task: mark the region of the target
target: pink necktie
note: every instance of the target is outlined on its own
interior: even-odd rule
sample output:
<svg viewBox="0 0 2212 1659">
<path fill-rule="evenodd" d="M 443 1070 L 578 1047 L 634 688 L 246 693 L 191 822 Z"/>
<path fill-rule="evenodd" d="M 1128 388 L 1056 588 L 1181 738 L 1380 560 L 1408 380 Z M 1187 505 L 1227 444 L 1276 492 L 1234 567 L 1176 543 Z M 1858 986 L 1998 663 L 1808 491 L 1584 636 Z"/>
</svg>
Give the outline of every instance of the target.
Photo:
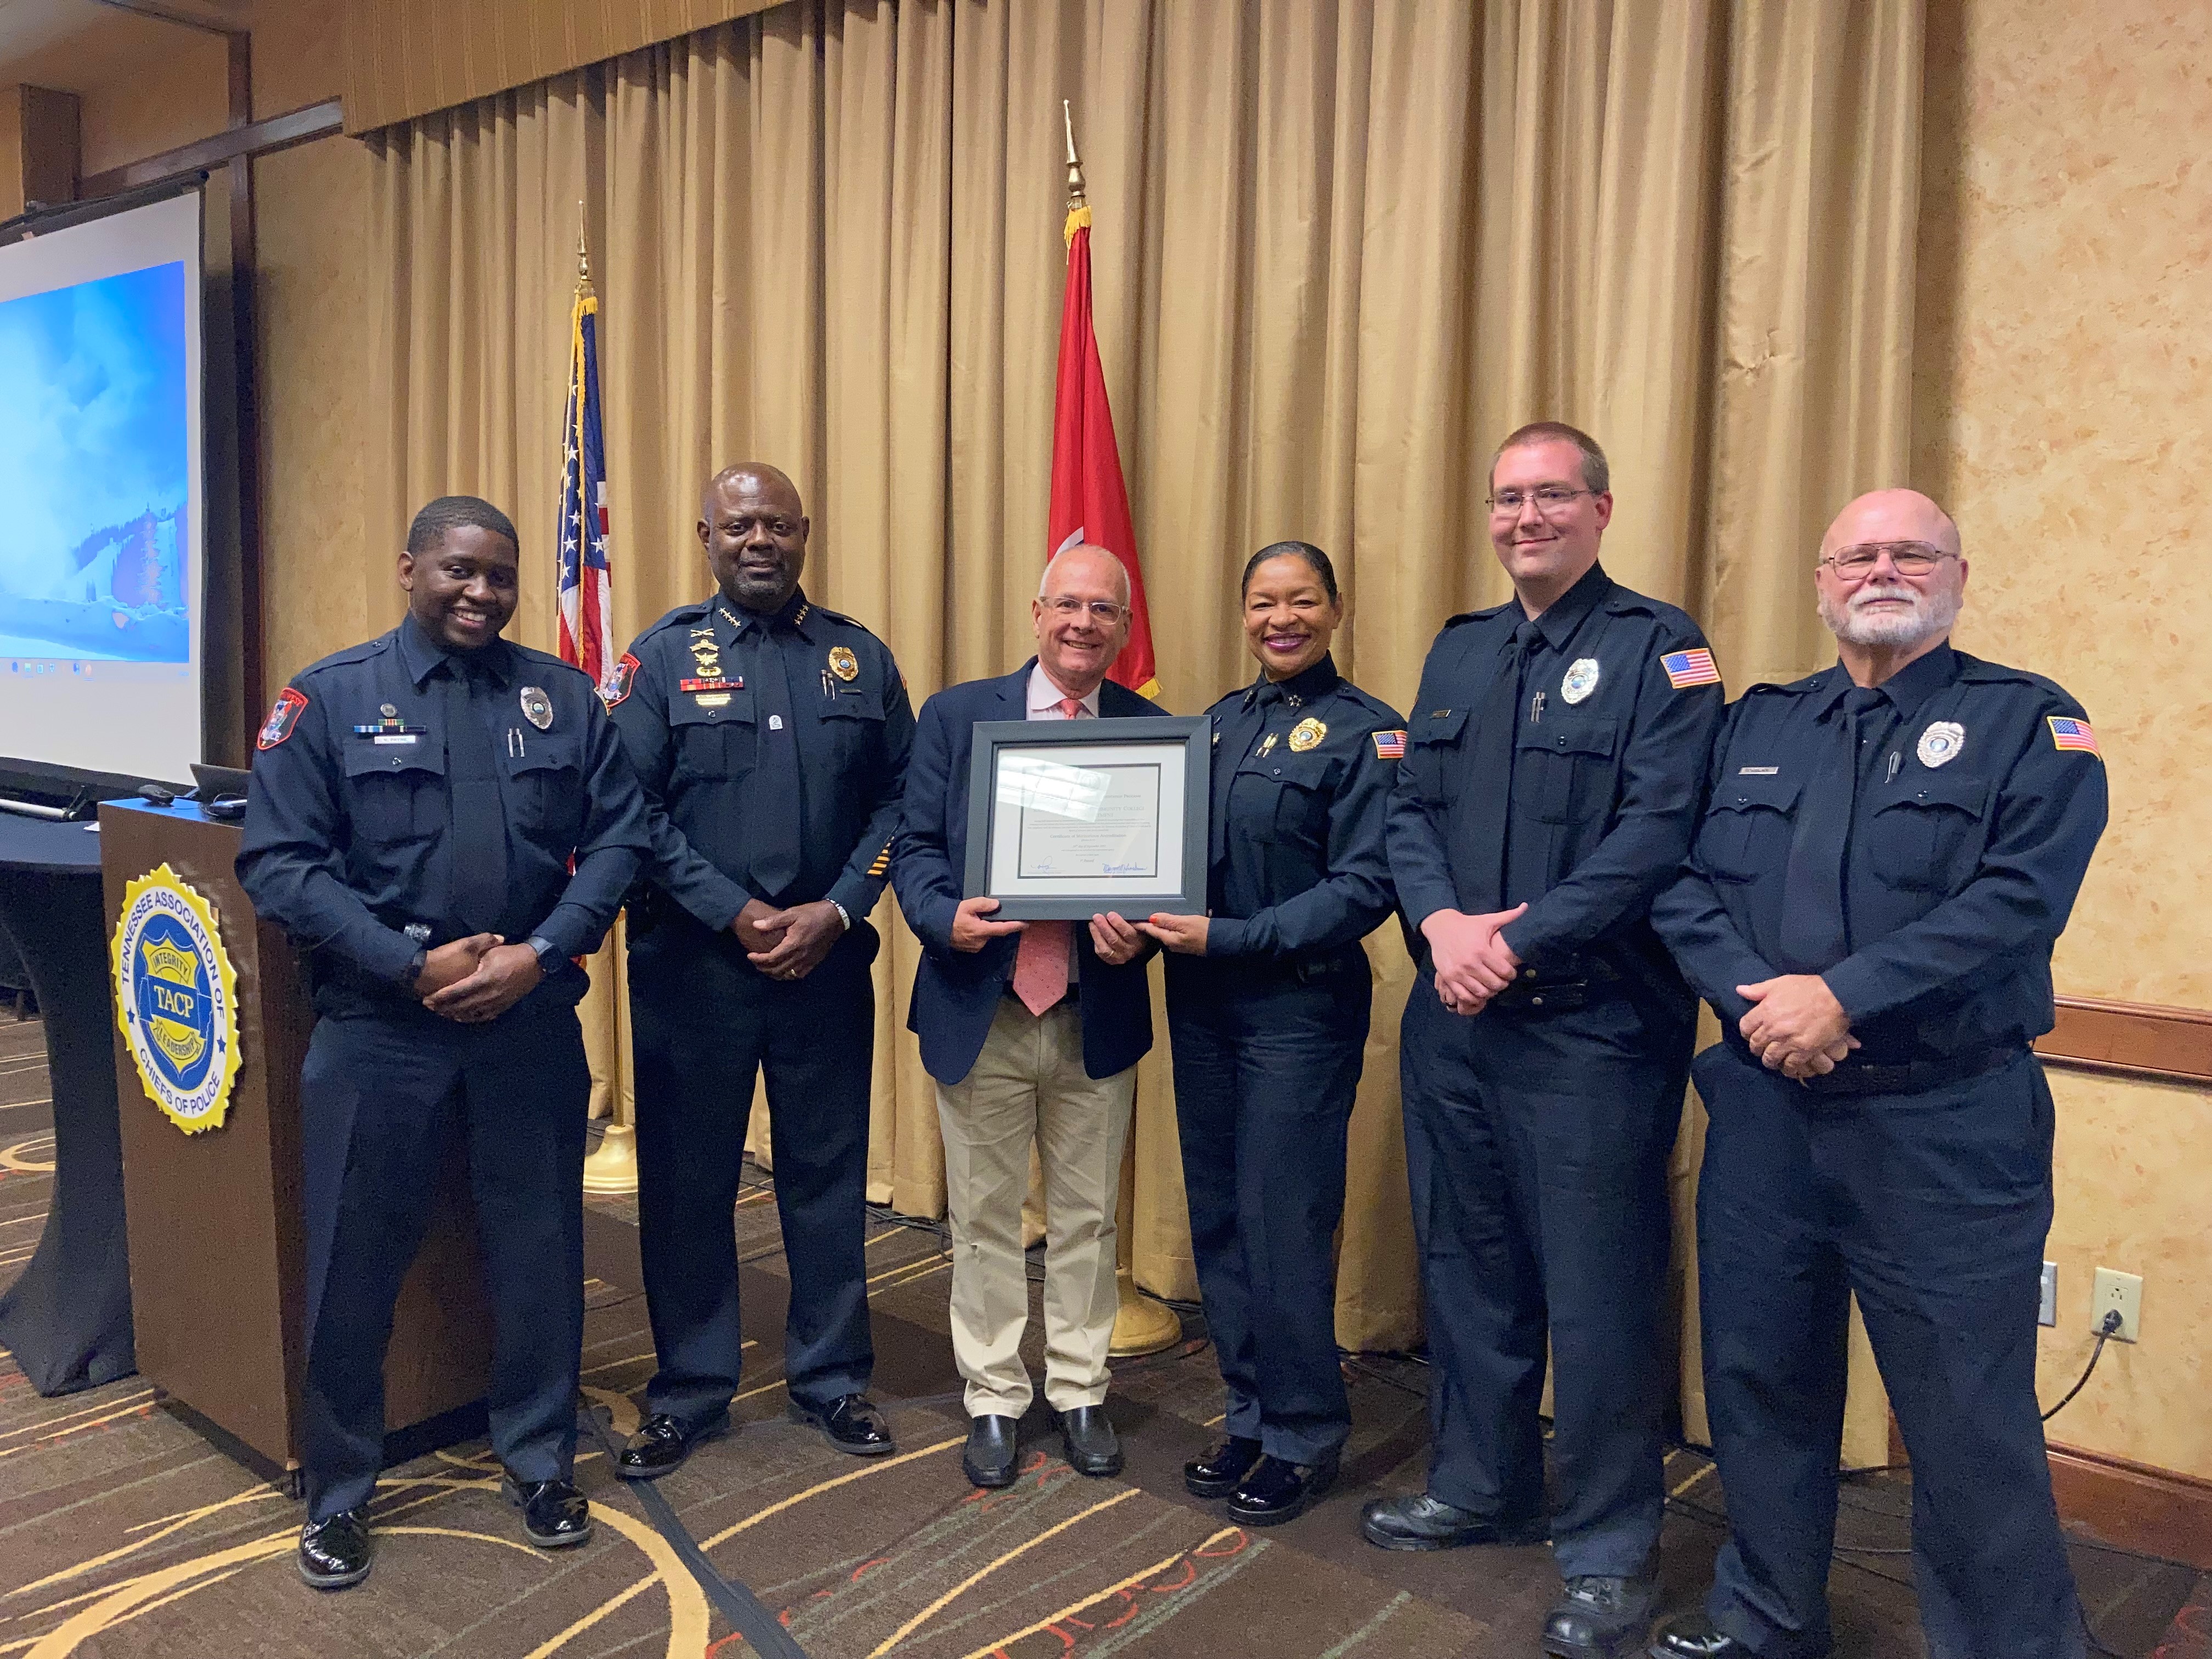
<svg viewBox="0 0 2212 1659">
<path fill-rule="evenodd" d="M 1065 998 L 1068 980 L 1071 924 L 1064 920 L 1030 921 L 1019 940 L 1013 978 L 1015 994 L 1033 1015 L 1041 1017 Z M 1062 697 L 1056 705 L 1062 717 L 1072 720 L 1079 717 L 1083 707 L 1077 699 Z"/>
</svg>

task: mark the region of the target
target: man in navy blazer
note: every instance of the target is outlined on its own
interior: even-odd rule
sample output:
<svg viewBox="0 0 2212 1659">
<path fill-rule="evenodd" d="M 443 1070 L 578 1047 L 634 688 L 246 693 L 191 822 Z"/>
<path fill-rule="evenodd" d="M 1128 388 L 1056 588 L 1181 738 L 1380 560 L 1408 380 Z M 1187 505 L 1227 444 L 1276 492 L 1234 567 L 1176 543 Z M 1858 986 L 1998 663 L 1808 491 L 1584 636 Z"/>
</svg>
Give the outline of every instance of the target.
<svg viewBox="0 0 2212 1659">
<path fill-rule="evenodd" d="M 1158 714 L 1157 705 L 1104 678 L 1129 635 L 1127 572 L 1110 551 L 1078 545 L 1052 558 L 1032 608 L 1039 653 L 1012 675 L 951 686 L 927 700 L 919 715 L 892 876 L 902 911 L 925 947 L 908 1017 L 938 1091 L 952 1243 L 951 1330 L 972 1426 L 963 1468 L 979 1488 L 1009 1485 L 1017 1466 L 1016 1426 L 1034 1394 L 1020 1351 L 1028 1304 L 1020 1215 L 1034 1140 L 1044 1173 L 1048 1215 L 1044 1303 L 1048 1401 L 1058 1415 L 1069 1463 L 1085 1474 L 1111 1475 L 1121 1467 L 1118 1441 L 1104 1414 L 1108 1346 L 1115 1316 L 1115 1205 L 1139 1059 L 1152 1047 L 1147 939 L 1118 914 L 1095 915 L 1088 923 L 992 921 L 997 900 L 963 896 L 973 729 L 978 720 L 1075 719 Z"/>
</svg>

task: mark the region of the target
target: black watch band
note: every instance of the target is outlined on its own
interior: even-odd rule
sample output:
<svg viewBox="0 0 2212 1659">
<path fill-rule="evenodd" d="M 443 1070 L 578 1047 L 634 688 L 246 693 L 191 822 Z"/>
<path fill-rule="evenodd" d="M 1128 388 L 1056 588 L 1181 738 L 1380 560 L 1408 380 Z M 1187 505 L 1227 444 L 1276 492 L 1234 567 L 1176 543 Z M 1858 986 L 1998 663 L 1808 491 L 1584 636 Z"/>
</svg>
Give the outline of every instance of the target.
<svg viewBox="0 0 2212 1659">
<path fill-rule="evenodd" d="M 542 973 L 550 975 L 555 972 L 563 959 L 563 954 L 553 942 L 541 935 L 532 935 L 526 942 L 536 955 Z"/>
</svg>

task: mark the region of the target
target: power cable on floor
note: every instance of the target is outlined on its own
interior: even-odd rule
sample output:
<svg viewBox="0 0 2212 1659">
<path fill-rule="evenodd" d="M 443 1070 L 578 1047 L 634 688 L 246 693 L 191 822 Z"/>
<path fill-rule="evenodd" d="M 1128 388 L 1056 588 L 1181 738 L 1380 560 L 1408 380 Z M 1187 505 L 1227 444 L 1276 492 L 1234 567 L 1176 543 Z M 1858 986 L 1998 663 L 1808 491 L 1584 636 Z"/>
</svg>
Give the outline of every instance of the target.
<svg viewBox="0 0 2212 1659">
<path fill-rule="evenodd" d="M 678 1556 L 708 1598 L 763 1659 L 808 1659 L 804 1648 L 744 1584 L 725 1577 L 712 1564 L 665 1495 L 651 1481 L 625 1482 L 657 1530 Z M 578 1416 L 605 1455 L 610 1469 L 617 1468 L 619 1451 L 599 1411 L 580 1401 Z"/>
</svg>

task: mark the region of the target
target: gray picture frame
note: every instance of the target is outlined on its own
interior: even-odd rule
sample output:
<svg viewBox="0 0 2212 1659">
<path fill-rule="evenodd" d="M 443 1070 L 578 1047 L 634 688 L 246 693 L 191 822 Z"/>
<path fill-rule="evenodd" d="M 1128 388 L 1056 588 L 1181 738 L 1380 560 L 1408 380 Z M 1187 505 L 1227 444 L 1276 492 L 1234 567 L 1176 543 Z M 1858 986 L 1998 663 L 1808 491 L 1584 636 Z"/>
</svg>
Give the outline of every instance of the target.
<svg viewBox="0 0 2212 1659">
<path fill-rule="evenodd" d="M 1201 715 L 1127 717 L 1039 721 L 1012 720 L 978 721 L 973 726 L 963 896 L 990 896 L 1000 901 L 993 920 L 1086 920 L 1095 914 L 1202 914 L 1206 911 L 1211 795 L 1211 720 Z M 1148 745 L 1182 750 L 1184 764 L 1182 890 L 1170 894 L 1156 890 L 1116 894 L 1109 878 L 1093 892 L 1049 896 L 993 892 L 989 886 L 1000 750 L 1011 747 L 1062 746 L 1076 750 Z"/>
</svg>

